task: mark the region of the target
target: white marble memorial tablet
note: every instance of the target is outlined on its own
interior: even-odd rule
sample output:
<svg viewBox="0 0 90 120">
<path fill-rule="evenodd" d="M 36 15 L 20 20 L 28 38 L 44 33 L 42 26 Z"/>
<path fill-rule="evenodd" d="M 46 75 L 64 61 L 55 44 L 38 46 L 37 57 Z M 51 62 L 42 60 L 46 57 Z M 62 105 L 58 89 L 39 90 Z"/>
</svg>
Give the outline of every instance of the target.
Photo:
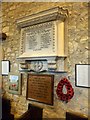
<svg viewBox="0 0 90 120">
<path fill-rule="evenodd" d="M 20 50 L 21 54 L 20 57 L 34 57 L 51 56 L 59 56 L 64 55 L 64 31 L 63 33 L 64 24 L 62 21 L 60 24 L 60 21 L 50 21 L 52 22 L 48 22 L 44 23 L 31 26 L 23 28 L 22 27 L 21 34 L 21 46 Z"/>
</svg>

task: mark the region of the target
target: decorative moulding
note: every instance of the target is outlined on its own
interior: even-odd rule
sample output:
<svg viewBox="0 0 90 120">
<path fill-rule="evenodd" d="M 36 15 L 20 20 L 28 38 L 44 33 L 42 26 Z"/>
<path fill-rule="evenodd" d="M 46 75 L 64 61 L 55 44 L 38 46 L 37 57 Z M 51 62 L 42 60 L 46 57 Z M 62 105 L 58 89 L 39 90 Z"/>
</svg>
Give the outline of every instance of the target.
<svg viewBox="0 0 90 120">
<path fill-rule="evenodd" d="M 19 19 L 18 18 L 16 22 L 18 26 L 18 27 L 22 28 L 25 27 L 38 24 L 43 23 L 50 21 L 61 20 L 61 21 L 65 21 L 65 20 L 68 15 L 68 11 L 67 10 L 62 8 L 63 7 L 59 8 L 61 7 L 57 7 L 53 8 L 39 12 L 38 13 L 23 17 Z"/>
</svg>

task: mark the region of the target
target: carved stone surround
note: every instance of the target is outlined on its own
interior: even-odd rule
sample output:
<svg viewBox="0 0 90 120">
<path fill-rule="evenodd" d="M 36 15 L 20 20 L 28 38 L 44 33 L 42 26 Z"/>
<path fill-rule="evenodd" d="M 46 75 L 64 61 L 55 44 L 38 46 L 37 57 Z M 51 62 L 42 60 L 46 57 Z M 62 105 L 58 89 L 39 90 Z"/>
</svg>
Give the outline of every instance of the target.
<svg viewBox="0 0 90 120">
<path fill-rule="evenodd" d="M 19 28 L 21 28 L 29 26 L 38 24 L 47 22 L 52 21 L 58 20 L 65 21 L 65 20 L 68 15 L 68 11 L 65 9 L 59 7 L 55 7 L 44 11 L 38 12 L 38 13 L 23 17 L 17 20 L 16 22 Z"/>
<path fill-rule="evenodd" d="M 65 33 L 64 28 L 64 23 L 68 13 L 66 9 L 65 11 L 63 8 L 56 7 L 51 9 L 39 12 L 39 13 L 34 14 L 18 19 L 17 22 L 18 27 L 21 29 L 20 50 L 20 54 L 18 58 L 20 61 L 20 66 L 19 70 L 25 70 L 37 72 L 46 71 L 65 71 L 65 57 L 66 59 L 65 51 L 65 47 L 64 49 L 65 44 L 64 37 Z M 47 47 L 45 44 L 45 39 L 47 42 L 46 41 Z M 48 35 L 48 39 L 47 37 Z M 32 46 L 31 44 L 32 42 Z M 30 43 L 30 47 L 29 45 Z"/>
</svg>

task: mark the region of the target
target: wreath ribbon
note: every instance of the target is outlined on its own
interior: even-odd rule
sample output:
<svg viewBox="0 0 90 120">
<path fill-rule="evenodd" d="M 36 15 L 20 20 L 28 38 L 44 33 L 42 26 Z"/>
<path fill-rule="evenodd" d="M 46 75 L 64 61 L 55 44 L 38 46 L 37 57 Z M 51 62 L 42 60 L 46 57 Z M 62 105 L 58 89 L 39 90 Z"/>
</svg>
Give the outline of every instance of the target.
<svg viewBox="0 0 90 120">
<path fill-rule="evenodd" d="M 69 102 L 72 97 L 73 97 L 74 93 L 74 89 L 73 89 L 71 84 L 67 78 L 62 78 L 64 79 L 60 79 L 62 80 L 58 83 L 56 91 L 57 95 L 58 96 L 60 100 L 68 102 L 68 100 Z M 65 95 L 63 92 L 63 86 L 65 85 L 67 92 Z"/>
</svg>

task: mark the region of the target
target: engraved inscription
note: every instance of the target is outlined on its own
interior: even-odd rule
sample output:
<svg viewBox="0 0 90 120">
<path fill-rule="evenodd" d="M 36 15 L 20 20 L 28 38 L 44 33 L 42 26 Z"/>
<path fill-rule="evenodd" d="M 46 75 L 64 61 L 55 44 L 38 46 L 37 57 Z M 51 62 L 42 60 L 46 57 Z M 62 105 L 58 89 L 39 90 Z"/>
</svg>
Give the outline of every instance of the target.
<svg viewBox="0 0 90 120">
<path fill-rule="evenodd" d="M 50 76 L 48 75 L 29 75 L 28 82 L 28 94 L 29 98 L 30 98 L 37 101 L 42 102 L 49 104 L 52 104 L 53 101 L 52 100 L 53 95 L 52 97 L 53 93 L 53 80 L 51 74 Z"/>
<path fill-rule="evenodd" d="M 55 43 L 53 35 L 53 26 L 52 22 L 48 22 L 50 23 L 44 23 L 42 24 L 29 27 L 29 31 L 27 28 L 26 32 L 27 30 L 26 35 L 26 46 L 25 51 L 29 51 L 27 50 L 32 51 L 36 51 L 47 50 L 48 53 L 48 49 L 52 51 L 54 51 L 55 47 L 54 43 Z"/>
<path fill-rule="evenodd" d="M 51 29 L 50 28 L 46 30 L 44 30 L 41 34 L 41 48 L 49 48 L 51 43 L 51 35 L 50 37 L 51 33 Z"/>
<path fill-rule="evenodd" d="M 26 34 L 26 38 L 28 41 L 28 46 L 29 44 L 28 49 L 32 49 L 35 50 L 38 44 L 36 38 L 37 40 L 37 37 L 35 33 L 31 33 L 31 35 L 30 33 Z"/>
</svg>

